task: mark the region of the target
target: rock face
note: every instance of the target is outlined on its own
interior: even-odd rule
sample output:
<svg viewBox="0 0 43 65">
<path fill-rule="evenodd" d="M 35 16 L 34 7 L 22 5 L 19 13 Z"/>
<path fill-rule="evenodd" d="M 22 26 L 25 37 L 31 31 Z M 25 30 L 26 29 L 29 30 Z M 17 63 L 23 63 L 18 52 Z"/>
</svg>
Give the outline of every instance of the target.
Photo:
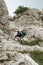
<svg viewBox="0 0 43 65">
<path fill-rule="evenodd" d="M 19 15 L 13 17 L 13 21 L 15 21 L 13 23 L 15 24 L 12 24 L 19 28 L 19 30 L 24 28 L 25 30 L 26 28 L 27 32 L 26 38 L 28 38 L 28 40 L 32 40 L 34 37 L 32 36 L 35 36 L 35 38 L 42 38 L 43 40 L 43 33 L 42 35 L 43 31 L 43 20 L 42 19 L 43 15 L 43 11 L 40 11 L 36 9 L 32 9 L 28 10 L 25 12 L 21 14 L 17 14 Z M 39 15 L 39 13 L 40 13 L 40 14 Z M 42 17 L 41 18 L 41 16 L 42 16 Z"/>
<path fill-rule="evenodd" d="M 0 17 L 4 15 L 8 15 L 8 11 L 5 3 L 4 0 L 0 0 Z"/>
<path fill-rule="evenodd" d="M 5 0 L 0 0 L 0 29 L 2 29 L 2 30 L 6 28 L 4 28 L 6 24 L 7 27 L 8 19 L 8 10 L 4 1 Z"/>
<path fill-rule="evenodd" d="M 43 16 L 43 14 L 42 10 L 40 16 L 39 13 L 40 11 L 36 9 L 31 9 L 21 14 L 17 15 L 11 19 L 14 19 L 11 21 L 9 21 L 9 15 L 8 10 L 4 1 L 5 0 L 0 0 L 0 65 L 40 65 L 38 63 L 33 60 L 30 56 L 29 52 L 36 51 L 38 50 L 39 51 L 43 52 L 43 45 L 38 46 L 40 45 L 29 46 L 28 44 L 28 46 L 24 45 L 22 45 L 19 41 L 15 40 L 15 35 L 16 35 L 18 30 L 26 29 L 26 33 L 27 33 L 23 40 L 25 40 L 28 41 L 26 40 L 30 41 L 37 38 L 41 38 L 43 41 L 43 24 L 42 26 L 43 22 L 42 24 L 43 18 L 42 20 Z M 34 38 L 33 36 L 34 34 Z"/>
</svg>

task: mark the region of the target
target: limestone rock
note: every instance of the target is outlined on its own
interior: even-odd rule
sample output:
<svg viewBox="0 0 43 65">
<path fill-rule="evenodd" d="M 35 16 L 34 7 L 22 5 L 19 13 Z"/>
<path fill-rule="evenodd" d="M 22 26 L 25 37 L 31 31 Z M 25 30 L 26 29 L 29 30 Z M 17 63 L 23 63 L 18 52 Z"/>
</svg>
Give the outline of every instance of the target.
<svg viewBox="0 0 43 65">
<path fill-rule="evenodd" d="M 39 47 L 39 45 L 30 46 L 26 45 L 22 45 L 19 41 L 15 40 L 15 35 L 16 35 L 18 30 L 22 31 L 20 30 L 25 29 L 26 29 L 26 35 L 23 39 L 23 40 L 28 41 L 30 41 L 36 38 L 41 38 L 43 41 L 43 30 L 41 17 L 43 12 L 41 11 L 40 11 L 36 9 L 31 9 L 21 14 L 17 15 L 14 17 L 9 21 L 9 15 L 8 10 L 4 1 L 5 0 L 0 0 L 0 65 L 40 65 L 38 63 L 33 60 L 30 56 L 29 52 L 34 51 L 38 51 L 36 50 L 43 52 L 43 44 L 42 46 L 43 42 L 42 44 L 41 43 Z M 39 12 L 42 12 L 40 15 L 39 16 Z M 34 34 L 34 38 L 33 36 Z"/>
<path fill-rule="evenodd" d="M 8 10 L 4 1 L 5 0 L 0 0 L 0 29 L 4 30 L 5 29 L 4 26 L 5 25 L 8 23 L 8 13 L 9 15 Z"/>
</svg>

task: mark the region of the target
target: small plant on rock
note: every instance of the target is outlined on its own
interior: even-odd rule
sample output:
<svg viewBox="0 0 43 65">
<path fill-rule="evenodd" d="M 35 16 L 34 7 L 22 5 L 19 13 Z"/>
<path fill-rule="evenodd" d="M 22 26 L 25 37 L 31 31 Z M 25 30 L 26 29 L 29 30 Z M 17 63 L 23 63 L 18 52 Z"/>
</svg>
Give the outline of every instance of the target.
<svg viewBox="0 0 43 65">
<path fill-rule="evenodd" d="M 21 13 L 26 11 L 27 9 L 28 11 L 28 8 L 23 6 L 19 6 L 14 13 L 18 14 L 22 14 Z"/>
</svg>

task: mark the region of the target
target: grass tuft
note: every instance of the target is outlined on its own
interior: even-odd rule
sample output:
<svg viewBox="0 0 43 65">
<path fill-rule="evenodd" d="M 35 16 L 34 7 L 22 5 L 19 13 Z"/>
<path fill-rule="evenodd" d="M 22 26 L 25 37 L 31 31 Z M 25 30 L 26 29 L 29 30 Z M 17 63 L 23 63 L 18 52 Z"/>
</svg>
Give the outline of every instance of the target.
<svg viewBox="0 0 43 65">
<path fill-rule="evenodd" d="M 43 65 L 43 52 L 41 52 L 37 50 L 38 51 L 34 51 L 30 52 L 30 55 L 32 58 L 33 59 L 40 65 Z"/>
<path fill-rule="evenodd" d="M 42 40 L 38 38 L 34 40 L 29 42 L 30 41 L 24 41 L 23 40 L 22 45 L 27 45 L 31 46 L 36 45 L 41 45 L 39 43 L 40 41 L 40 43 L 43 42 L 43 40 Z"/>
</svg>

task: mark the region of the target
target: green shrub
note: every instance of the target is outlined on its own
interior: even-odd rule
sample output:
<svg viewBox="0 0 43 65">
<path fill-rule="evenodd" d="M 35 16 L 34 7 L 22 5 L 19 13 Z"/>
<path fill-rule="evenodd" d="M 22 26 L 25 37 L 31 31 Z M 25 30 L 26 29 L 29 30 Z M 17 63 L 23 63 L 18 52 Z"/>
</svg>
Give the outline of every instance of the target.
<svg viewBox="0 0 43 65">
<path fill-rule="evenodd" d="M 34 51 L 30 52 L 30 55 L 32 58 L 33 59 L 40 65 L 43 65 L 43 52 L 41 52 L 37 50 L 38 51 Z"/>
<path fill-rule="evenodd" d="M 29 9 L 26 7 L 20 6 L 16 9 L 15 13 L 18 14 L 19 14 L 26 11 L 27 10 Z"/>
<path fill-rule="evenodd" d="M 36 45 L 41 45 L 39 43 L 40 41 L 40 43 L 43 42 L 43 40 L 42 40 L 38 38 L 37 39 L 29 42 L 30 41 L 24 41 L 23 40 L 22 45 L 27 45 L 31 46 Z"/>
</svg>

